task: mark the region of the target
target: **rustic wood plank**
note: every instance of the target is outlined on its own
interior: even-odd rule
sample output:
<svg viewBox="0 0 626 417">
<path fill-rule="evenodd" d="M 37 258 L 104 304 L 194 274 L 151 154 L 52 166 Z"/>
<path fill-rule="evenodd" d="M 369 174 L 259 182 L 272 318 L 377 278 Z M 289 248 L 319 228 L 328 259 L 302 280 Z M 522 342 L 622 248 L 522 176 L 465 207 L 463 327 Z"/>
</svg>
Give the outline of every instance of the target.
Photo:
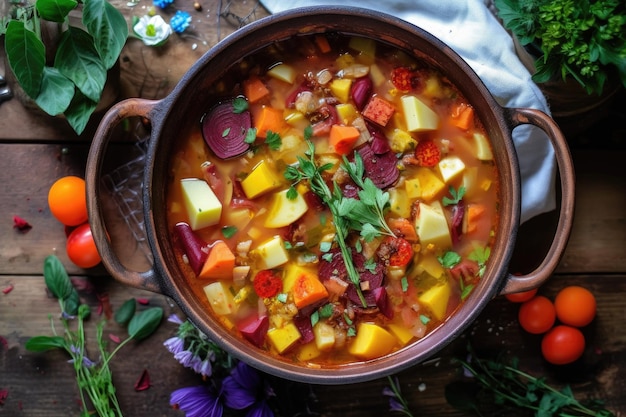
<svg viewBox="0 0 626 417">
<path fill-rule="evenodd" d="M 618 413 L 626 413 L 626 399 L 621 395 L 626 389 L 626 334 L 621 331 L 626 308 L 621 296 L 626 290 L 626 275 L 555 275 L 540 291 L 551 298 L 565 285 L 580 284 L 592 289 L 598 300 L 598 317 L 585 331 L 589 345 L 584 363 L 569 367 L 549 367 L 541 360 L 539 348 L 540 337 L 525 334 L 516 322 L 517 306 L 500 297 L 492 301 L 467 332 L 425 364 L 415 366 L 398 374 L 401 385 L 413 411 L 420 415 L 459 416 L 467 415 L 446 404 L 444 398 L 445 384 L 461 379 L 457 366 L 450 361 L 455 357 L 464 357 L 466 343 L 471 342 L 479 352 L 505 352 L 519 357 L 523 369 L 536 375 L 545 375 L 551 383 L 560 386 L 569 383 L 579 398 L 590 396 L 607 399 L 607 406 Z M 33 353 L 24 350 L 24 344 L 32 335 L 50 335 L 48 313 L 58 314 L 57 302 L 48 296 L 41 276 L 5 276 L 0 277 L 0 286 L 13 284 L 14 290 L 0 298 L 0 334 L 9 341 L 6 347 L 0 346 L 0 371 L 3 376 L 0 387 L 10 390 L 2 410 L 9 415 L 45 416 L 52 415 L 76 415 L 78 411 L 75 383 L 72 369 L 66 362 L 66 356 L 60 352 Z M 126 415 L 137 417 L 160 415 L 165 416 L 180 416 L 168 406 L 169 393 L 177 388 L 201 383 L 200 379 L 191 371 L 180 366 L 161 344 L 174 334 L 175 326 L 164 321 L 156 333 L 144 341 L 128 345 L 112 363 L 119 398 Z M 381 393 L 387 382 L 384 378 L 365 383 L 337 386 L 316 386 L 311 389 L 317 399 L 310 406 L 325 416 L 378 416 L 387 412 L 388 403 Z M 87 327 L 87 337 L 93 337 L 93 327 L 100 318 L 96 313 L 98 304 L 96 293 L 108 295 L 113 309 L 117 308 L 130 297 L 147 298 L 151 306 L 162 306 L 167 314 L 180 312 L 166 297 L 140 290 L 126 288 L 108 278 L 73 277 L 79 282 L 90 283 L 81 293 L 82 299 L 91 306 L 94 314 Z M 147 391 L 135 392 L 132 386 L 145 368 L 149 371 L 152 385 Z M 106 325 L 105 334 L 124 335 L 124 330 L 112 322 Z"/>
</svg>

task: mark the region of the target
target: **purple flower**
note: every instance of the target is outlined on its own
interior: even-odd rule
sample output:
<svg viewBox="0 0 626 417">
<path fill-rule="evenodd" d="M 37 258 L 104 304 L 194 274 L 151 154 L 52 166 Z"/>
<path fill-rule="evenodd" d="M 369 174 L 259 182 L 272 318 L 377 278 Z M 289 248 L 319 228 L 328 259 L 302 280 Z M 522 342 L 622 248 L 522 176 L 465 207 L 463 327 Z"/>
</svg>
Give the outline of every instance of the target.
<svg viewBox="0 0 626 417">
<path fill-rule="evenodd" d="M 164 346 L 168 349 L 169 352 L 175 355 L 183 351 L 184 347 L 184 339 L 183 339 L 179 337 L 171 337 L 164 342 Z"/>
<path fill-rule="evenodd" d="M 174 354 L 174 358 L 178 361 L 185 367 L 189 367 L 193 360 L 195 356 L 192 351 L 184 350 Z"/>
<path fill-rule="evenodd" d="M 180 10 L 178 10 L 172 17 L 170 21 L 170 25 L 173 31 L 177 33 L 181 33 L 185 31 L 190 24 L 192 19 L 190 13 Z"/>
<path fill-rule="evenodd" d="M 175 324 L 179 325 L 183 324 L 183 322 L 176 314 L 172 314 L 168 317 L 167 321 Z"/>
<path fill-rule="evenodd" d="M 206 359 L 202 361 L 195 364 L 194 368 L 193 368 L 196 373 L 200 374 L 204 377 L 210 377 L 212 374 L 212 364 L 210 359 L 206 357 Z"/>
<path fill-rule="evenodd" d="M 222 392 L 224 396 L 224 401 L 226 406 L 233 409 L 239 410 L 251 407 L 246 415 L 258 417 L 265 416 L 272 417 L 273 413 L 267 404 L 265 400 L 268 395 L 272 395 L 272 391 L 262 378 L 260 373 L 245 363 L 240 361 L 232 370 L 229 376 L 225 378 L 222 384 Z"/>
<path fill-rule="evenodd" d="M 401 393 L 399 381 L 397 377 L 388 377 L 389 386 L 383 388 L 382 395 L 389 397 L 389 403 L 390 411 L 394 411 L 399 412 L 412 417 L 412 414 L 408 407 L 408 405 L 406 401 L 403 397 Z"/>
<path fill-rule="evenodd" d="M 221 417 L 223 413 L 223 406 L 220 400 L 220 396 L 216 394 L 213 387 L 201 385 L 203 386 L 188 387 L 179 389 L 173 392 L 170 397 L 170 405 L 185 412 L 186 417 Z"/>
<path fill-rule="evenodd" d="M 75 346 L 76 345 L 71 345 L 70 348 L 71 352 L 75 354 L 75 355 L 82 356 L 82 362 L 84 366 L 88 368 L 92 367 L 96 365 L 96 363 L 88 358 L 88 357 L 84 356 L 80 349 Z M 74 363 L 74 359 L 70 359 L 67 363 Z"/>
</svg>

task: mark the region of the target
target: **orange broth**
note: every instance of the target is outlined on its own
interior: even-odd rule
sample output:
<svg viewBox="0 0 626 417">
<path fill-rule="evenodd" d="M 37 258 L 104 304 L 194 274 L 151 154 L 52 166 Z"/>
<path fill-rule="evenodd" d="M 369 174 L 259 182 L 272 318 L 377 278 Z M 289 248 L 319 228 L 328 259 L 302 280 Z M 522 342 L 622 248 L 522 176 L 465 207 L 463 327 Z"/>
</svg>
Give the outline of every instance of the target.
<svg viewBox="0 0 626 417">
<path fill-rule="evenodd" d="M 177 223 L 191 221 L 180 180 L 191 178 L 205 180 L 221 202 L 219 222 L 192 231 L 203 243 L 202 252 L 210 255 L 216 241 L 224 241 L 234 256 L 232 263 L 224 262 L 227 274 L 212 272 L 204 279 L 192 270 L 182 238 L 174 238 L 180 266 L 195 292 L 227 327 L 259 347 L 283 358 L 315 366 L 344 364 L 384 356 L 426 336 L 455 311 L 482 277 L 495 232 L 499 183 L 487 135 L 470 104 L 443 75 L 420 60 L 370 39 L 330 34 L 293 38 L 273 45 L 241 61 L 214 87 L 215 105 L 245 96 L 244 80 L 259 80 L 268 91 L 255 90 L 255 102 L 245 101 L 254 127 L 270 107 L 279 118 L 270 123 L 269 142 L 258 129 L 248 151 L 227 161 L 216 157 L 203 137 L 201 122 L 179 141 L 170 165 L 171 181 L 168 192 L 168 221 L 175 236 Z M 345 269 L 343 253 L 339 250 L 333 214 L 311 190 L 311 181 L 284 178 L 288 166 L 298 167 L 298 157 L 307 159 L 306 130 L 312 125 L 316 166 L 329 165 L 322 175 L 330 190 L 339 186 L 345 198 L 360 199 L 353 191 L 360 189 L 342 167 L 343 156 L 336 154 L 329 141 L 331 125 L 354 126 L 360 135 L 345 157 L 353 160 L 355 150 L 368 146 L 377 149 L 365 158 L 393 158 L 390 176 L 398 176 L 379 193 L 388 199 L 383 216 L 395 235 L 363 238 L 351 227 L 345 240 L 359 274 L 361 293 L 368 296 L 365 307 Z M 272 200 L 295 184 L 294 191 L 307 208 L 302 215 L 293 199 L 281 200 L 272 212 Z M 355 100 L 352 90 L 362 76 L 372 80 L 369 92 Z M 368 103 L 381 99 L 385 105 L 367 110 Z M 259 272 L 272 277 L 262 289 Z"/>
</svg>

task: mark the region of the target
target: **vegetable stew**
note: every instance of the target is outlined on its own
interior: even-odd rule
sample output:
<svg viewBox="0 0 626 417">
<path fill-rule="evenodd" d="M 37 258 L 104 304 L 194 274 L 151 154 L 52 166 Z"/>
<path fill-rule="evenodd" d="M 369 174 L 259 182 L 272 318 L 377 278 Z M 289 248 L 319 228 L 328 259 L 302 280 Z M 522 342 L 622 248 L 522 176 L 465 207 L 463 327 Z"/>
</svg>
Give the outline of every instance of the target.
<svg viewBox="0 0 626 417">
<path fill-rule="evenodd" d="M 497 225 L 499 184 L 489 139 L 470 102 L 439 71 L 411 55 L 371 39 L 329 32 L 283 40 L 240 60 L 214 86 L 204 118 L 180 136 L 169 167 L 171 178 L 167 196 L 168 221 L 173 235 L 180 267 L 194 291 L 228 329 L 258 347 L 286 359 L 312 366 L 340 365 L 384 356 L 426 336 L 458 309 L 484 274 Z"/>
</svg>

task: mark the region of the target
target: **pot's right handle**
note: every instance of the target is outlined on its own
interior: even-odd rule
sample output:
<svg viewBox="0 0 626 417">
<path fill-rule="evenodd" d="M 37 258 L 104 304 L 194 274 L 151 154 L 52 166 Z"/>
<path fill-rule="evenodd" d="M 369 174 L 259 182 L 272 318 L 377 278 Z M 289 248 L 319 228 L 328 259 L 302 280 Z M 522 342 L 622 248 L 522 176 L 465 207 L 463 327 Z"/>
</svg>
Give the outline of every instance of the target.
<svg viewBox="0 0 626 417">
<path fill-rule="evenodd" d="M 539 110 L 527 108 L 504 108 L 504 114 L 511 129 L 522 124 L 529 124 L 537 126 L 547 134 L 553 146 L 560 176 L 561 194 L 561 200 L 559 218 L 554 238 L 544 259 L 536 269 L 524 275 L 516 275 L 510 274 L 500 294 L 514 293 L 532 289 L 538 287 L 549 278 L 557 266 L 565 249 L 572 228 L 574 213 L 575 191 L 575 179 L 574 168 L 568 144 L 555 121 L 545 113 Z"/>
<path fill-rule="evenodd" d="M 129 286 L 160 293 L 161 291 L 153 264 L 147 271 L 139 272 L 127 269 L 120 261 L 111 246 L 102 215 L 102 209 L 100 201 L 100 183 L 102 167 L 108 144 L 114 129 L 119 122 L 127 118 L 138 116 L 149 120 L 151 112 L 159 100 L 151 100 L 135 98 L 131 98 L 122 101 L 113 106 L 103 117 L 94 135 L 88 155 L 85 177 L 86 181 L 87 205 L 89 221 L 93 237 L 98 251 L 101 256 L 103 264 L 114 279 Z"/>
</svg>

